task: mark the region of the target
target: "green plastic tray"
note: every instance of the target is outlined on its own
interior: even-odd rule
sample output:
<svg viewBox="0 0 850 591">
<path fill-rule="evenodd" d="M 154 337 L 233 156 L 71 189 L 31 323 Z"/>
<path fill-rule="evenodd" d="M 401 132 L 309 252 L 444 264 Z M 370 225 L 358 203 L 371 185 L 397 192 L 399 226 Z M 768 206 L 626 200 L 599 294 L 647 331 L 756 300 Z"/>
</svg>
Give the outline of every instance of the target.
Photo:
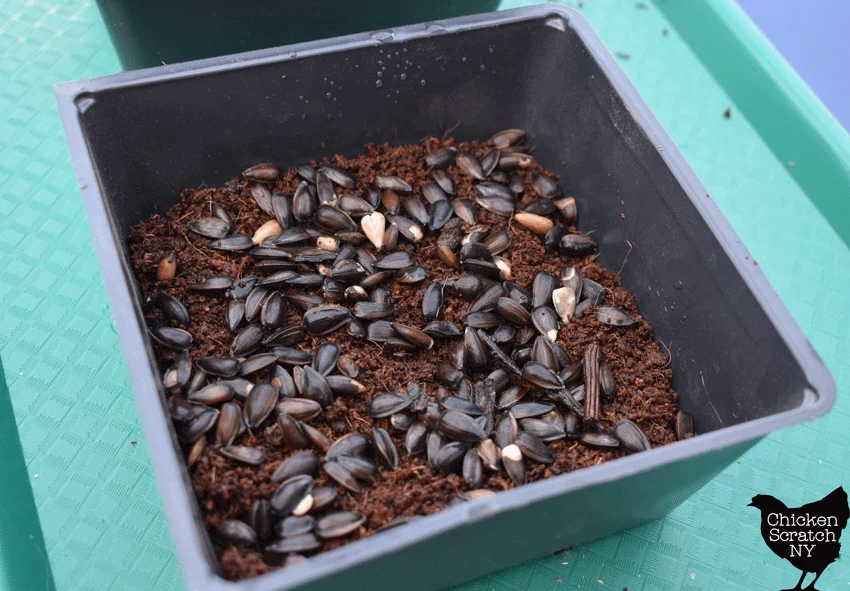
<svg viewBox="0 0 850 591">
<path fill-rule="evenodd" d="M 752 494 L 770 493 L 793 505 L 817 499 L 840 484 L 850 485 L 850 397 L 850 279 L 848 196 L 850 192 L 850 139 L 731 0 L 587 0 L 568 2 L 586 15 L 703 181 L 835 376 L 840 394 L 834 411 L 824 419 L 770 436 L 664 520 L 462 585 L 462 591 L 531 589 L 774 590 L 792 586 L 799 573 L 766 549 L 758 532 L 757 512 L 746 507 Z M 0 356 L 0 467 L 0 589 L 180 589 L 185 586 L 164 516 L 52 93 L 51 83 L 115 72 L 120 68 L 100 17 L 88 0 L 7 0 L 0 4 Z M 843 558 L 832 564 L 819 583 L 821 589 L 843 588 L 850 583 L 850 564 Z M 503 8 L 529 4 L 507 0 Z"/>
</svg>

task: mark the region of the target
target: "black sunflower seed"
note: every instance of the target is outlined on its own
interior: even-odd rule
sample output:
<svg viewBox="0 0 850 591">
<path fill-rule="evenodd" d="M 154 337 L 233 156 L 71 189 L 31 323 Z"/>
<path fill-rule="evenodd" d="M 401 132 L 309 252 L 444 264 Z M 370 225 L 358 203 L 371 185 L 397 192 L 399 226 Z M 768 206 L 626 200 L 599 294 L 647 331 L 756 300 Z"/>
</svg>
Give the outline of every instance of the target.
<svg viewBox="0 0 850 591">
<path fill-rule="evenodd" d="M 345 536 L 351 534 L 366 522 L 366 517 L 358 512 L 345 511 L 345 512 L 332 513 L 323 517 L 316 521 L 315 526 L 316 534 L 323 539 L 332 539 Z"/>
<path fill-rule="evenodd" d="M 356 186 L 356 181 L 354 177 L 348 173 L 340 169 L 327 165 L 326 165 L 319 168 L 317 172 L 320 171 L 327 175 L 328 178 L 333 182 L 338 185 L 348 189 L 354 189 Z"/>
<path fill-rule="evenodd" d="M 477 443 L 486 437 L 484 430 L 468 415 L 459 411 L 453 410 L 445 410 L 441 415 L 436 428 L 444 435 L 450 438 L 461 442 L 472 443 Z"/>
<path fill-rule="evenodd" d="M 440 169 L 444 168 L 453 162 L 457 156 L 457 149 L 453 147 L 443 147 L 427 154 L 425 160 L 428 167 L 436 169 Z"/>
<path fill-rule="evenodd" d="M 351 472 L 336 461 L 326 461 L 323 466 L 323 469 L 330 478 L 351 492 L 358 493 L 362 490 L 360 485 Z"/>
<path fill-rule="evenodd" d="M 516 444 L 519 448 L 523 456 L 540 463 L 549 464 L 555 462 L 555 457 L 544 442 L 540 438 L 525 431 L 522 431 L 517 434 Z"/>
<path fill-rule="evenodd" d="M 320 468 L 320 464 L 318 458 L 313 452 L 307 451 L 301 451 L 293 454 L 279 465 L 271 475 L 272 482 L 276 483 L 280 483 L 300 475 L 308 475 L 315 478 L 318 474 Z"/>
<path fill-rule="evenodd" d="M 233 281 L 231 278 L 222 276 L 209 277 L 189 286 L 189 289 L 196 291 L 210 291 L 214 292 L 219 291 L 225 291 L 229 289 L 233 286 Z"/>
<path fill-rule="evenodd" d="M 189 221 L 187 225 L 188 230 L 198 235 L 212 239 L 220 239 L 226 237 L 229 233 L 232 226 L 225 221 L 215 217 L 206 217 Z"/>
<path fill-rule="evenodd" d="M 254 244 L 251 237 L 246 235 L 235 235 L 211 241 L 208 246 L 215 250 L 234 252 L 243 251 L 253 248 Z"/>
<path fill-rule="evenodd" d="M 693 416 L 690 412 L 683 410 L 679 410 L 676 416 L 676 434 L 678 440 L 684 440 L 695 436 L 695 432 Z"/>
<path fill-rule="evenodd" d="M 405 447 L 409 454 L 414 456 L 422 454 L 426 449 L 426 439 L 428 435 L 428 426 L 422 421 L 416 421 L 408 427 L 405 437 Z"/>
<path fill-rule="evenodd" d="M 569 255 L 580 255 L 589 254 L 595 252 L 597 248 L 596 243 L 588 236 L 581 234 L 567 234 L 560 239 L 559 246 L 560 251 Z"/>
<path fill-rule="evenodd" d="M 373 429 L 372 437 L 373 445 L 377 456 L 390 470 L 394 470 L 398 467 L 399 455 L 387 431 L 382 428 L 377 427 Z"/>
<path fill-rule="evenodd" d="M 233 396 L 233 391 L 227 384 L 217 383 L 207 385 L 200 389 L 188 394 L 187 398 L 191 401 L 207 405 L 214 405 L 231 400 Z"/>
<path fill-rule="evenodd" d="M 437 282 L 432 282 L 423 294 L 422 307 L 423 315 L 430 320 L 435 320 L 440 317 L 443 303 L 443 286 Z"/>
<path fill-rule="evenodd" d="M 239 520 L 233 519 L 226 519 L 221 521 L 216 528 L 214 533 L 216 539 L 226 544 L 231 544 L 237 546 L 243 546 L 247 547 L 255 544 L 257 540 L 257 534 L 249 525 Z"/>
<path fill-rule="evenodd" d="M 586 432 L 580 437 L 579 441 L 587 446 L 602 449 L 614 449 L 620 446 L 619 440 L 614 436 L 608 433 L 602 433 Z"/>
<path fill-rule="evenodd" d="M 207 357 L 196 360 L 196 365 L 208 374 L 225 378 L 231 378 L 238 374 L 239 366 L 239 362 L 236 358 L 212 357 Z"/>
<path fill-rule="evenodd" d="M 548 338 L 552 342 L 556 341 L 559 327 L 558 317 L 554 309 L 549 306 L 541 306 L 533 309 L 531 314 L 533 324 L 540 334 Z"/>
<path fill-rule="evenodd" d="M 560 390 L 564 388 L 563 383 L 556 373 L 545 367 L 539 364 L 531 362 L 525 365 L 522 369 L 522 375 L 523 379 L 541 388 L 552 390 Z"/>
<path fill-rule="evenodd" d="M 635 323 L 635 319 L 622 310 L 609 306 L 601 306 L 596 309 L 595 313 L 596 319 L 605 324 L 615 326 L 629 326 Z"/>
<path fill-rule="evenodd" d="M 188 350 L 192 345 L 192 338 L 191 334 L 184 330 L 170 327 L 151 328 L 149 332 L 154 341 L 161 345 L 174 350 Z"/>
<path fill-rule="evenodd" d="M 460 328 L 452 322 L 435 320 L 426 325 L 422 330 L 431 337 L 444 338 L 452 338 L 461 336 L 463 334 Z"/>
<path fill-rule="evenodd" d="M 395 392 L 391 392 L 378 395 L 369 403 L 369 412 L 372 417 L 377 418 L 383 418 L 403 411 L 411 405 L 413 401 L 408 395 Z"/>
<path fill-rule="evenodd" d="M 265 460 L 265 452 L 259 449 L 251 447 L 239 445 L 224 446 L 218 451 L 221 455 L 233 460 L 243 463 L 256 466 L 262 464 Z"/>
<path fill-rule="evenodd" d="M 630 453 L 635 453 L 651 449 L 651 444 L 641 429 L 633 422 L 627 419 L 623 419 L 614 424 L 611 430 L 612 434 L 617 438 L 622 446 Z"/>
<path fill-rule="evenodd" d="M 312 532 L 315 525 L 315 518 L 310 515 L 306 515 L 296 516 L 292 515 L 282 520 L 277 526 L 277 533 L 283 538 L 290 538 Z"/>
<path fill-rule="evenodd" d="M 457 154 L 456 160 L 456 164 L 467 174 L 477 180 L 483 181 L 486 177 L 481 164 L 475 156 L 465 153 Z"/>
<path fill-rule="evenodd" d="M 494 302 L 493 307 L 496 312 L 507 321 L 517 326 L 532 325 L 532 319 L 531 315 L 526 308 L 516 301 L 507 297 L 500 297 Z"/>
<path fill-rule="evenodd" d="M 271 506 L 278 515 L 289 515 L 312 489 L 314 485 L 314 480 L 312 476 L 308 474 L 298 474 L 282 482 L 275 491 L 270 500 Z"/>
<path fill-rule="evenodd" d="M 307 333 L 314 336 L 323 336 L 335 331 L 344 326 L 351 318 L 350 312 L 345 308 L 334 306 L 318 306 L 308 309 L 303 318 L 304 328 Z"/>
<path fill-rule="evenodd" d="M 279 391 L 269 383 L 258 383 L 250 391 L 243 407 L 243 412 L 245 423 L 250 429 L 259 426 L 271 413 L 278 401 L 279 397 Z"/>
</svg>

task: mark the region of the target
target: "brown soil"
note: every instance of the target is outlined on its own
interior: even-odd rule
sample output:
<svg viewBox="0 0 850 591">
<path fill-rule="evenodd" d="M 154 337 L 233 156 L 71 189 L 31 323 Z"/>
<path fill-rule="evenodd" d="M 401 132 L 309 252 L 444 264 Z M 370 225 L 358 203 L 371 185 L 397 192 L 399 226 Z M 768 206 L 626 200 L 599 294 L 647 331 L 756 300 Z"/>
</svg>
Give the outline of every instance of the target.
<svg viewBox="0 0 850 591">
<path fill-rule="evenodd" d="M 671 386 L 667 355 L 653 339 L 653 329 L 640 315 L 631 292 L 620 285 L 620 278 L 588 257 L 570 257 L 546 252 L 541 238 L 476 206 L 479 222 L 508 228 L 513 246 L 503 255 L 512 262 L 513 280 L 530 292 L 534 274 L 543 270 L 558 276 L 563 264 L 577 265 L 583 276 L 598 281 L 608 290 L 606 301 L 630 312 L 639 321 L 628 329 L 602 325 L 592 316 L 562 325 L 559 338 L 574 359 L 580 360 L 588 343 L 598 343 L 616 376 L 619 394 L 613 403 L 603 405 L 603 419 L 607 425 L 625 417 L 638 423 L 654 447 L 673 442 L 677 395 Z M 373 421 L 366 411 L 369 399 L 384 391 L 404 391 L 408 381 L 420 382 L 432 396 L 437 388 L 434 378 L 436 363 L 447 356 L 446 343 L 439 343 L 430 351 L 406 357 L 386 356 L 375 343 L 350 338 L 343 329 L 325 338 L 340 345 L 344 353 L 355 358 L 360 369 L 358 380 L 369 388 L 361 397 L 340 397 L 318 417 L 308 422 L 333 439 L 354 430 L 369 434 L 373 424 L 387 428 L 400 452 L 400 464 L 395 472 L 382 468 L 375 484 L 356 496 L 338 487 L 339 497 L 330 510 L 357 510 L 367 517 L 366 525 L 343 541 L 325 542 L 323 551 L 363 536 L 399 516 L 431 514 L 446 508 L 449 501 L 468 488 L 460 476 L 433 473 L 424 456 L 410 457 L 404 450 L 402 433 L 393 430 L 387 419 Z M 192 357 L 224 356 L 233 337 L 225 323 L 226 299 L 187 290 L 189 285 L 205 277 L 220 275 L 235 277 L 255 275 L 252 257 L 218 252 L 206 248 L 207 240 L 186 232 L 186 221 L 209 214 L 211 200 L 223 205 L 235 221 L 234 233 L 252 234 L 269 217 L 257 207 L 245 182 L 238 178 L 223 188 L 186 189 L 166 217 L 156 215 L 133 229 L 129 245 L 136 276 L 146 297 L 163 289 L 182 300 L 191 311 Z M 269 479 L 276 466 L 292 452 L 280 445 L 272 419 L 263 428 L 241 436 L 236 442 L 264 449 L 268 461 L 259 468 L 242 466 L 220 456 L 212 442 L 191 470 L 195 492 L 209 527 L 226 518 L 246 518 L 250 506 L 256 498 L 269 498 L 277 486 Z M 336 155 L 327 161 L 356 175 L 359 188 L 372 182 L 376 174 L 394 174 L 408 181 L 417 192 L 431 178 L 424 165 L 424 154 L 442 143 L 431 137 L 418 146 L 367 146 L 365 155 L 350 160 Z M 428 279 L 419 285 L 390 284 L 389 288 L 396 308 L 395 319 L 412 326 L 425 326 L 420 304 L 425 288 L 432 281 L 458 274 L 436 258 L 434 236 L 424 239 L 417 250 L 400 240 L 400 248 L 414 252 L 419 264 L 429 269 Z M 624 455 L 624 451 L 599 451 L 571 441 L 559 441 L 549 445 L 557 460 L 551 466 L 527 462 L 529 482 L 594 465 Z M 255 576 L 273 569 L 256 550 L 216 546 L 226 578 L 234 580 Z M 170 283 L 157 282 L 155 272 L 158 261 L 172 249 L 177 253 L 177 275 Z M 474 183 L 454 164 L 449 169 L 461 197 L 474 198 Z M 450 296 L 445 304 L 445 319 L 458 321 L 470 303 Z M 490 474 L 483 487 L 501 491 L 512 485 L 504 473 Z M 273 189 L 292 195 L 299 181 L 293 169 Z M 457 147 L 480 157 L 487 149 L 486 144 L 462 143 Z M 156 355 L 163 371 L 176 355 L 160 348 Z M 146 316 L 151 327 L 164 325 L 162 315 L 152 307 Z M 307 337 L 301 348 L 311 352 L 322 339 Z M 300 313 L 290 306 L 288 324 L 300 323 Z M 537 198 L 527 189 L 522 204 Z M 316 485 L 328 484 L 321 475 Z"/>
</svg>

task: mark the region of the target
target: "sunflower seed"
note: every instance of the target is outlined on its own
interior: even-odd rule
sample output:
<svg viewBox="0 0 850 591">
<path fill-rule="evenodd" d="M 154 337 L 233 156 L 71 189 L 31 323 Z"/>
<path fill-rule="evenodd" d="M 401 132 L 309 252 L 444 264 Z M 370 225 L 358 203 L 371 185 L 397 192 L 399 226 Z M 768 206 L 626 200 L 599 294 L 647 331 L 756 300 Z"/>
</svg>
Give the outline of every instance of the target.
<svg viewBox="0 0 850 591">
<path fill-rule="evenodd" d="M 289 515 L 311 491 L 314 485 L 314 478 L 308 474 L 300 474 L 291 477 L 280 484 L 273 494 L 270 500 L 271 507 L 280 515 Z"/>
<path fill-rule="evenodd" d="M 149 332 L 154 341 L 161 345 L 174 350 L 186 350 L 190 348 L 192 344 L 192 338 L 191 334 L 184 330 L 170 327 L 161 327 L 159 328 L 152 328 Z"/>
<path fill-rule="evenodd" d="M 372 442 L 378 458 L 391 470 L 395 470 L 398 466 L 399 457 L 396 449 L 387 431 L 382 428 L 375 427 L 372 433 Z"/>
<path fill-rule="evenodd" d="M 597 247 L 596 243 L 588 236 L 581 234 L 567 234 L 560 239 L 559 246 L 560 251 L 565 254 L 577 256 L 592 253 L 596 251 Z"/>
<path fill-rule="evenodd" d="M 188 230 L 198 235 L 212 239 L 221 239 L 227 236 L 231 230 L 231 226 L 226 222 L 218 218 L 212 217 L 205 217 L 200 219 L 190 220 L 187 225 Z"/>
<path fill-rule="evenodd" d="M 521 304 L 510 298 L 506 297 L 498 297 L 493 305 L 494 310 L 503 318 L 514 325 L 532 325 L 532 320 L 531 315 Z"/>
<path fill-rule="evenodd" d="M 330 478 L 351 492 L 358 493 L 362 490 L 360 485 L 354 477 L 349 471 L 336 461 L 326 461 L 323 466 L 323 469 Z"/>
<path fill-rule="evenodd" d="M 464 153 L 459 153 L 456 158 L 456 164 L 467 174 L 477 180 L 482 181 L 486 178 L 481 164 L 475 156 Z"/>
<path fill-rule="evenodd" d="M 555 457 L 544 442 L 539 438 L 527 432 L 523 431 L 517 435 L 516 444 L 521 451 L 523 456 L 540 463 L 549 464 L 555 462 Z"/>
<path fill-rule="evenodd" d="M 230 459 L 250 465 L 261 465 L 265 460 L 265 453 L 261 450 L 251 447 L 239 445 L 223 446 L 219 451 L 220 454 Z"/>
<path fill-rule="evenodd" d="M 348 173 L 340 169 L 327 165 L 326 165 L 319 168 L 317 172 L 323 172 L 333 182 L 338 185 L 348 189 L 354 189 L 356 186 L 356 181 L 354 177 Z"/>
<path fill-rule="evenodd" d="M 241 407 L 231 402 L 227 402 L 221 407 L 217 422 L 216 433 L 216 441 L 219 445 L 226 446 L 230 446 L 233 442 L 243 427 Z"/>
<path fill-rule="evenodd" d="M 284 538 L 264 548 L 264 556 L 269 556 L 273 561 L 275 557 L 290 556 L 294 553 L 310 552 L 319 548 L 321 543 L 312 532 L 296 536 Z"/>
<path fill-rule="evenodd" d="M 247 524 L 241 521 L 234 519 L 227 519 L 221 521 L 214 531 L 216 539 L 226 544 L 238 546 L 253 546 L 257 540 L 257 536 L 254 530 Z"/>
<path fill-rule="evenodd" d="M 261 345 L 264 335 L 261 327 L 256 324 L 250 324 L 235 337 L 232 343 L 230 351 L 232 355 L 241 356 L 251 353 Z M 246 316 L 248 309 L 246 303 Z M 222 376 L 226 378 L 231 376 Z"/>
<path fill-rule="evenodd" d="M 482 429 L 470 416 L 458 411 L 452 410 L 445 410 L 441 415 L 437 428 L 441 433 L 452 439 L 463 442 L 472 443 L 477 443 L 486 437 L 486 433 Z"/>
<path fill-rule="evenodd" d="M 440 448 L 434 457 L 432 468 L 437 471 L 447 474 L 457 473 L 462 470 L 463 462 L 465 455 L 469 448 L 467 444 L 460 442 L 450 442 Z"/>
<path fill-rule="evenodd" d="M 452 200 L 452 205 L 455 215 L 463 221 L 471 225 L 476 223 L 476 219 L 473 206 L 471 200 L 458 198 Z"/>
<path fill-rule="evenodd" d="M 405 447 L 409 454 L 414 456 L 422 454 L 426 449 L 426 439 L 428 435 L 428 427 L 423 421 L 417 421 L 408 427 L 405 437 Z"/>
<path fill-rule="evenodd" d="M 229 289 L 233 286 L 233 281 L 231 278 L 222 276 L 216 276 L 201 280 L 201 281 L 190 285 L 189 289 L 196 291 L 225 291 Z"/>
<path fill-rule="evenodd" d="M 207 405 L 214 405 L 229 401 L 233 396 L 233 391 L 228 385 L 220 383 L 208 385 L 196 391 L 189 393 L 188 398 L 191 401 Z"/>
<path fill-rule="evenodd" d="M 309 515 L 294 516 L 294 515 L 282 520 L 277 526 L 277 533 L 283 538 L 289 538 L 309 533 L 313 531 L 315 523 L 315 518 Z"/>
<path fill-rule="evenodd" d="M 514 145 L 520 144 L 524 142 L 526 138 L 526 132 L 521 129 L 508 129 L 495 133 L 488 141 L 498 148 L 505 148 Z"/>
<path fill-rule="evenodd" d="M 555 310 L 563 323 L 568 323 L 575 312 L 577 299 L 574 291 L 568 287 L 562 287 L 552 291 L 552 300 Z"/>
<path fill-rule="evenodd" d="M 304 449 L 309 447 L 311 442 L 306 438 L 298 422 L 285 413 L 279 413 L 277 420 L 282 439 L 287 446 L 293 449 Z"/>
<path fill-rule="evenodd" d="M 196 366 L 211 375 L 227 378 L 233 377 L 238 373 L 239 365 L 239 360 L 232 358 L 227 358 L 208 357 L 196 360 Z"/>
<path fill-rule="evenodd" d="M 522 402 L 515 405 L 508 411 L 518 420 L 528 418 L 539 417 L 552 411 L 553 409 L 552 404 L 540 402 L 535 402 Z"/>
<path fill-rule="evenodd" d="M 563 383 L 556 373 L 541 364 L 531 362 L 526 364 L 522 369 L 522 378 L 536 386 L 549 390 L 558 390 L 563 389 Z"/>
<path fill-rule="evenodd" d="M 501 459 L 507 473 L 515 485 L 519 486 L 526 483 L 526 471 L 521 450 L 516 444 L 511 444 L 501 449 Z"/>
<path fill-rule="evenodd" d="M 394 392 L 390 392 L 377 395 L 369 404 L 369 413 L 374 418 L 383 418 L 401 412 L 409 407 L 413 402 L 411 398 L 405 394 Z"/>
<path fill-rule="evenodd" d="M 493 440 L 498 448 L 503 448 L 515 442 L 518 431 L 518 425 L 517 420 L 511 412 L 503 413 L 496 425 Z"/>
<path fill-rule="evenodd" d="M 555 311 L 549 306 L 540 306 L 533 309 L 531 314 L 532 318 L 532 323 L 539 333 L 547 337 L 552 342 L 556 341 L 559 327 L 557 317 Z"/>
<path fill-rule="evenodd" d="M 303 317 L 304 327 L 307 333 L 314 336 L 323 336 L 335 331 L 342 327 L 350 320 L 351 316 L 349 312 L 346 308 L 335 306 L 318 306 L 307 310 Z"/>
<path fill-rule="evenodd" d="M 684 440 L 695 436 L 694 422 L 692 414 L 690 412 L 683 410 L 679 410 L 676 416 L 676 435 L 678 440 Z"/>
<path fill-rule="evenodd" d="M 629 326 L 635 323 L 635 319 L 622 310 L 609 306 L 601 306 L 596 309 L 595 313 L 596 319 L 605 324 L 615 326 Z"/>
<path fill-rule="evenodd" d="M 619 440 L 614 436 L 608 433 L 601 433 L 587 432 L 581 435 L 579 440 L 581 443 L 590 447 L 602 449 L 617 449 L 620 445 Z"/>
<path fill-rule="evenodd" d="M 177 265 L 176 264 L 176 254 L 174 251 L 170 251 L 166 256 L 161 259 L 157 267 L 156 275 L 157 281 L 164 282 L 170 282 L 175 277 Z"/>
<path fill-rule="evenodd" d="M 452 147 L 442 147 L 426 155 L 425 161 L 427 166 L 430 168 L 439 169 L 444 168 L 454 161 L 458 153 L 456 148 Z"/>
</svg>

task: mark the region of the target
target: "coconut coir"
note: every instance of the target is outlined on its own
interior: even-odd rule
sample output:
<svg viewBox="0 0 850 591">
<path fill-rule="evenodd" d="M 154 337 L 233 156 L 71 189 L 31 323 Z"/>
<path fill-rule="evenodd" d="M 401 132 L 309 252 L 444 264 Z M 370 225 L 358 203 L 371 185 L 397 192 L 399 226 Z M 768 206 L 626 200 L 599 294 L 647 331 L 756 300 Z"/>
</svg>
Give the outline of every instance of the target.
<svg viewBox="0 0 850 591">
<path fill-rule="evenodd" d="M 511 261 L 513 281 L 529 291 L 535 274 L 543 270 L 557 276 L 566 263 L 578 267 L 583 277 L 597 281 L 606 288 L 606 302 L 629 312 L 637 321 L 628 329 L 603 325 L 591 314 L 561 325 L 558 338 L 575 360 L 580 360 L 588 343 L 598 343 L 616 378 L 618 393 L 614 402 L 603 404 L 602 417 L 606 426 L 626 417 L 638 424 L 654 447 L 675 441 L 674 426 L 678 398 L 670 383 L 669 358 L 654 340 L 652 326 L 640 315 L 632 293 L 621 286 L 619 277 L 594 261 L 594 256 L 574 257 L 545 251 L 541 236 L 475 206 L 478 223 L 507 229 L 513 244 L 503 255 Z M 357 511 L 368 517 L 364 526 L 344 539 L 323 542 L 323 551 L 365 536 L 399 516 L 429 515 L 446 508 L 450 500 L 469 488 L 459 476 L 434 473 L 423 456 L 411 457 L 404 449 L 404 433 L 394 430 L 387 419 L 375 420 L 366 412 L 369 399 L 382 392 L 405 391 L 408 382 L 418 382 L 433 396 L 437 388 L 434 376 L 436 364 L 447 357 L 447 343 L 438 341 L 430 351 L 404 356 L 385 355 L 377 344 L 350 337 L 344 329 L 322 338 L 307 337 L 299 347 L 312 353 L 321 340 L 336 342 L 359 366 L 358 380 L 369 390 L 356 398 L 340 396 L 310 423 L 333 440 L 354 430 L 369 435 L 374 425 L 386 428 L 400 452 L 399 468 L 393 471 L 381 467 L 375 483 L 357 495 L 337 486 L 339 497 L 324 513 L 344 510 Z M 128 243 L 135 273 L 145 298 L 163 290 L 182 300 L 191 313 L 192 357 L 226 356 L 233 337 L 226 324 L 226 299 L 188 290 L 188 286 L 207 277 L 222 275 L 237 278 L 256 274 L 251 256 L 213 251 L 207 247 L 208 240 L 187 232 L 187 221 L 209 215 L 212 201 L 221 204 L 234 220 L 233 233 L 250 235 L 270 217 L 260 210 L 250 194 L 248 182 L 236 178 L 222 188 L 184 189 L 179 202 L 164 216 L 156 215 L 133 228 Z M 276 488 L 270 477 L 275 468 L 294 451 L 283 447 L 270 419 L 264 425 L 239 437 L 236 442 L 264 450 L 267 460 L 261 467 L 247 467 L 220 456 L 212 441 L 190 470 L 194 489 L 207 525 L 212 529 L 224 518 L 246 519 L 253 500 L 270 497 Z M 407 181 L 418 195 L 431 176 L 424 164 L 425 154 L 442 145 L 455 145 L 454 141 L 428 138 L 421 145 L 367 146 L 365 154 L 352 160 L 336 155 L 325 161 L 354 175 L 360 187 L 370 186 L 377 174 L 395 175 Z M 412 253 L 418 264 L 428 269 L 427 281 L 413 285 L 394 283 L 388 285 L 395 309 L 394 320 L 419 328 L 428 323 L 421 311 L 422 295 L 430 282 L 458 275 L 436 257 L 436 236 L 428 236 L 416 247 L 400 240 L 399 247 Z M 592 449 L 573 441 L 561 440 L 548 445 L 557 460 L 549 466 L 526 461 L 529 482 L 595 465 L 625 455 L 623 450 L 607 451 Z M 273 569 L 256 550 L 215 545 L 225 578 L 236 580 L 256 576 Z M 455 181 L 457 196 L 475 201 L 475 188 L 470 178 L 453 163 L 447 170 Z M 157 282 L 156 265 L 172 249 L 177 255 L 177 274 L 170 282 Z M 459 323 L 470 302 L 446 294 L 444 319 Z M 484 488 L 500 491 L 513 486 L 504 473 L 485 472 Z M 300 180 L 292 168 L 271 189 L 292 195 Z M 485 143 L 457 143 L 457 148 L 480 158 L 489 147 Z M 145 310 L 149 326 L 165 326 L 166 320 L 153 305 Z M 162 371 L 175 359 L 176 353 L 158 347 L 156 354 Z M 301 312 L 291 305 L 286 324 L 301 324 Z M 530 171 L 547 172 L 537 163 L 521 173 L 528 188 Z M 537 198 L 529 188 L 519 199 L 521 206 Z M 332 485 L 321 472 L 315 485 Z"/>
</svg>

